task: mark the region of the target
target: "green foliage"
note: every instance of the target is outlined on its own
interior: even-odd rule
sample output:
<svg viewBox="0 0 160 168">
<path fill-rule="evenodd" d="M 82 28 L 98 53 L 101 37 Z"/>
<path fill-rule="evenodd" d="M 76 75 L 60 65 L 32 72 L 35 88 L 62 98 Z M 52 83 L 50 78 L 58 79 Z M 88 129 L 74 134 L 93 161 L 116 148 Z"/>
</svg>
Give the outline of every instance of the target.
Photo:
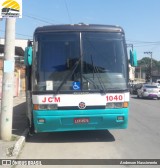
<svg viewBox="0 0 160 168">
<path fill-rule="evenodd" d="M 138 64 L 140 68 L 141 66 L 142 72 L 146 72 L 147 74 L 148 69 L 151 69 L 151 58 L 149 57 L 145 57 L 140 60 L 138 60 Z M 158 74 L 160 74 L 160 61 L 158 61 L 154 59 L 152 59 L 152 72 Z"/>
<path fill-rule="evenodd" d="M 152 71 L 151 68 L 151 58 L 149 57 L 145 57 L 140 60 L 138 60 L 138 67 L 142 68 L 141 69 L 141 73 L 145 73 L 145 76 L 146 82 L 149 82 L 151 78 L 151 76 L 156 75 L 160 75 L 160 61 L 158 61 L 154 59 L 152 59 Z M 135 71 L 139 72 L 140 71 L 139 68 Z"/>
</svg>

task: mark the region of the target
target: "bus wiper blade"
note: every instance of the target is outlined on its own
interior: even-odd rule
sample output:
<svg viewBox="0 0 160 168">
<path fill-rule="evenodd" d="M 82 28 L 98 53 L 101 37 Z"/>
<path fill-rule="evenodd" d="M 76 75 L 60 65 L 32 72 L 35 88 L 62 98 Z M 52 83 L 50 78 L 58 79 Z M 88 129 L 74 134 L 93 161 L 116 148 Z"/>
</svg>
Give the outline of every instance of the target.
<svg viewBox="0 0 160 168">
<path fill-rule="evenodd" d="M 92 62 L 92 67 L 93 67 L 93 77 L 94 77 L 94 74 L 96 75 L 99 82 L 100 83 L 101 89 L 103 91 L 103 93 L 106 93 L 105 85 L 99 73 L 99 71 L 98 68 L 96 66 L 94 66 L 93 58 L 91 54 L 91 62 Z M 95 72 L 95 73 L 94 72 Z M 98 73 L 98 74 L 97 74 Z"/>
<path fill-rule="evenodd" d="M 73 74 L 77 68 L 80 62 L 81 58 L 82 57 L 80 57 L 73 66 L 71 72 L 69 72 L 63 80 L 60 85 L 56 91 L 56 95 L 58 93 L 64 84 Z"/>
<path fill-rule="evenodd" d="M 103 90 L 99 87 L 100 86 L 96 84 L 94 80 L 91 79 L 86 77 L 83 75 L 82 76 L 83 78 L 90 83 L 92 83 L 95 87 L 97 89 L 100 91 L 102 91 L 104 94 L 104 90 Z"/>
</svg>

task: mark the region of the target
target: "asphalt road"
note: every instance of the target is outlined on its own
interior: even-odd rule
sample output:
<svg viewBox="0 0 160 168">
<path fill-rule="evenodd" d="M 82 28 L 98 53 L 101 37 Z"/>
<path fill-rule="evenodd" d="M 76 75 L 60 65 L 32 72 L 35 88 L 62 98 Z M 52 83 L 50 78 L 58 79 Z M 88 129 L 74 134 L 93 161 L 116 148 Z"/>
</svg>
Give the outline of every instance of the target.
<svg viewBox="0 0 160 168">
<path fill-rule="evenodd" d="M 122 130 L 89 131 L 75 132 L 53 133 L 46 133 L 36 134 L 33 136 L 28 138 L 26 143 L 19 157 L 21 159 L 159 159 L 160 157 L 160 100 L 137 99 L 136 96 L 131 96 L 130 106 L 129 123 L 128 129 Z M 126 166 L 96 166 L 94 167 L 133 167 L 128 165 Z M 74 166 L 75 168 L 82 167 L 87 167 L 89 168 L 94 166 Z M 50 166 L 53 167 L 74 167 L 72 166 Z M 141 166 L 143 167 L 152 167 L 154 166 Z M 15 166 L 18 168 L 23 166 Z M 139 168 L 140 166 L 136 166 L 134 167 Z M 155 166 L 156 167 L 160 166 Z"/>
</svg>

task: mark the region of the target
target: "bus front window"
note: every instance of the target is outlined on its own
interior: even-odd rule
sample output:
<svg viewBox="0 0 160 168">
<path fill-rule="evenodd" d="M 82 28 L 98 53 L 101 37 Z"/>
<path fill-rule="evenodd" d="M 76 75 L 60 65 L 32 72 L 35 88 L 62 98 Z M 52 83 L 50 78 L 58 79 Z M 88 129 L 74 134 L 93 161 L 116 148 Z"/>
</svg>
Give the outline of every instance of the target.
<svg viewBox="0 0 160 168">
<path fill-rule="evenodd" d="M 93 81 L 98 85 L 101 85 L 101 89 L 102 88 L 106 90 L 113 89 L 122 89 L 127 88 L 127 67 L 124 65 L 127 65 L 127 56 L 126 56 L 124 48 L 125 48 L 123 38 L 121 34 L 117 33 L 103 33 L 99 32 L 95 33 L 90 33 L 88 32 L 83 34 L 83 73 L 85 77 Z"/>
<path fill-rule="evenodd" d="M 37 72 L 36 79 L 37 77 L 37 83 L 36 90 L 47 90 L 46 84 L 48 80 L 49 81 L 52 82 L 53 87 L 52 91 L 53 89 L 55 91 L 68 74 L 71 72 L 72 68 L 77 60 L 79 59 L 79 53 L 80 55 L 79 48 L 79 35 L 76 33 L 53 33 L 55 34 L 41 35 L 38 39 L 39 43 L 38 41 L 39 47 L 38 45 L 37 59 L 38 63 Z M 62 89 L 66 90 L 70 90 L 69 86 L 73 77 L 72 75 L 69 80 L 68 78 L 66 82 L 62 88 Z"/>
<path fill-rule="evenodd" d="M 41 34 L 37 36 L 38 46 L 38 50 L 36 54 L 37 67 L 35 71 L 35 75 L 36 81 L 34 89 L 38 91 L 44 91 L 51 90 L 56 92 L 59 91 L 75 91 L 79 90 L 84 91 L 97 91 L 101 90 L 105 92 L 111 89 L 127 89 L 127 69 L 126 65 L 127 59 L 124 48 L 124 40 L 121 33 L 116 33 L 92 32 L 70 32 L 64 33 L 59 33 L 45 34 Z M 74 84 L 78 85 L 79 89 L 75 90 Z M 49 84 L 51 87 L 46 86 Z"/>
</svg>

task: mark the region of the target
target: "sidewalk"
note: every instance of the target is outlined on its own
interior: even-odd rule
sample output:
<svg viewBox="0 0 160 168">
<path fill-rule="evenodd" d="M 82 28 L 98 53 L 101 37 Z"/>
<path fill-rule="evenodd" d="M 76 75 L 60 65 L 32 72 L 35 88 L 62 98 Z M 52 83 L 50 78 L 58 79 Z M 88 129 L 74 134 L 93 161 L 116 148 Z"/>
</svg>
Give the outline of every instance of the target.
<svg viewBox="0 0 160 168">
<path fill-rule="evenodd" d="M 26 99 L 24 94 L 22 94 L 18 97 L 15 97 L 13 102 L 14 106 L 13 111 L 13 118 L 12 135 L 12 140 L 10 141 L 6 141 L 0 140 L 0 159 L 15 159 L 18 155 L 23 144 L 25 140 L 25 136 L 26 136 L 28 129 L 27 131 L 27 126 L 26 109 L 26 102 L 25 104 Z"/>
</svg>

